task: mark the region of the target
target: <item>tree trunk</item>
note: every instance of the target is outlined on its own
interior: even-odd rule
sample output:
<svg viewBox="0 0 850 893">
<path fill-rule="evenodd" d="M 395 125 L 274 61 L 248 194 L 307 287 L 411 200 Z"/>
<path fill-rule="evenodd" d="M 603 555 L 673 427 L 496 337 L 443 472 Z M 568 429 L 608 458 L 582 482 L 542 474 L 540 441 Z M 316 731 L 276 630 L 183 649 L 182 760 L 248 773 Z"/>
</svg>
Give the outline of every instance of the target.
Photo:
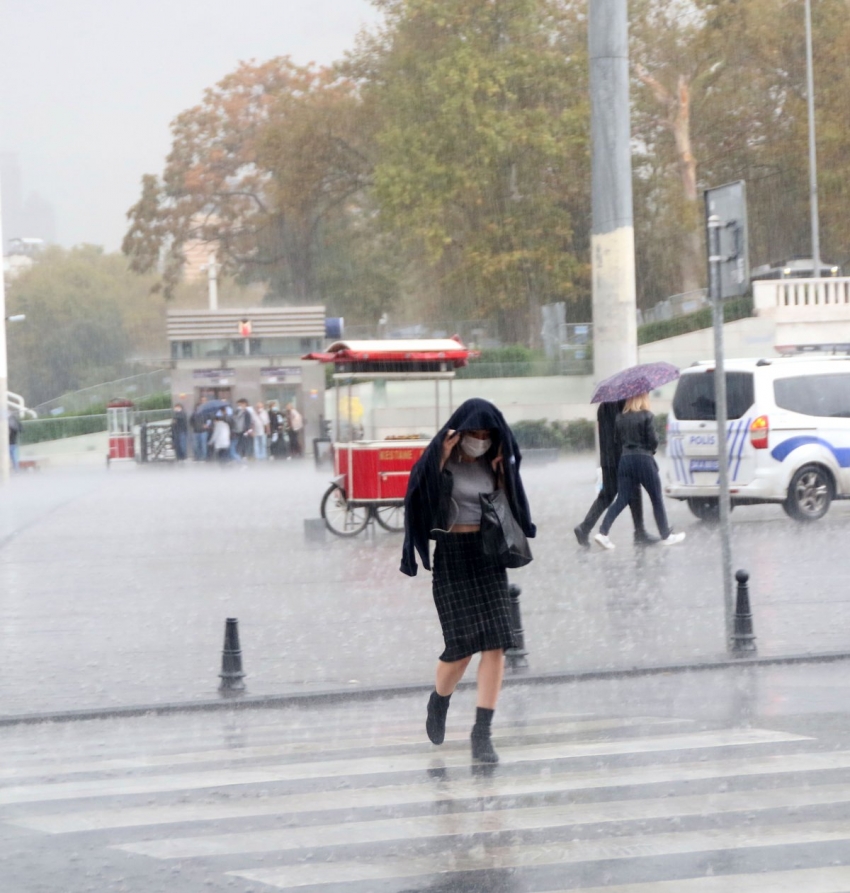
<svg viewBox="0 0 850 893">
<path fill-rule="evenodd" d="M 678 96 L 676 104 L 669 117 L 669 121 L 673 134 L 677 151 L 677 162 L 682 186 L 684 227 L 682 233 L 682 248 L 679 262 L 680 268 L 682 292 L 694 291 L 700 287 L 702 272 L 700 244 L 696 165 L 690 137 L 690 102 L 689 89 L 686 79 L 680 74 L 678 84 Z"/>
<path fill-rule="evenodd" d="M 684 75 L 679 75 L 676 95 L 671 94 L 666 87 L 648 73 L 640 64 L 635 69 L 639 79 L 651 89 L 656 99 L 667 110 L 662 122 L 672 133 L 676 149 L 677 166 L 681 185 L 682 207 L 682 230 L 680 246 L 679 265 L 682 291 L 687 292 L 700 288 L 703 270 L 701 251 L 700 220 L 697 190 L 697 163 L 692 151 L 690 132 L 690 102 L 689 85 Z"/>
</svg>

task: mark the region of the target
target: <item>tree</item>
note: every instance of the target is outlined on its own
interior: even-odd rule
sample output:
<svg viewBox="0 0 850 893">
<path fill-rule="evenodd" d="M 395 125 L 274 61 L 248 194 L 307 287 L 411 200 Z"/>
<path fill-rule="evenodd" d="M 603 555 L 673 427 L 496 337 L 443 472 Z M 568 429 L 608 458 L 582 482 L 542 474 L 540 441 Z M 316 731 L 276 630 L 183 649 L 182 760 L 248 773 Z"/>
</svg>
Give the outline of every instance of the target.
<svg viewBox="0 0 850 893">
<path fill-rule="evenodd" d="M 691 287 L 704 278 L 705 261 L 702 249 L 702 189 L 742 178 L 747 182 L 752 263 L 778 262 L 796 254 L 809 255 L 808 170 L 803 6 L 798 0 L 695 0 L 672 3 L 659 0 L 631 0 L 632 58 L 635 65 L 633 132 L 638 150 L 635 154 L 635 199 L 640 292 L 647 302 Z M 818 0 L 813 5 L 816 104 L 823 257 L 845 255 L 850 233 L 846 211 L 850 174 L 847 134 L 850 123 L 850 74 L 844 61 L 850 46 L 850 19 L 846 0 Z"/>
<path fill-rule="evenodd" d="M 579 3 L 526 0 L 376 0 L 386 17 L 383 31 L 362 42 L 346 69 L 361 80 L 363 98 L 376 126 L 375 194 L 384 228 L 399 234 L 410 250 L 421 258 L 423 280 L 433 271 L 442 294 L 432 313 L 450 311 L 454 318 L 500 317 L 504 335 L 511 340 L 536 341 L 540 326 L 538 307 L 543 301 L 576 298 L 588 287 L 587 226 L 574 227 L 574 220 L 589 220 L 589 174 L 586 39 Z"/>
<path fill-rule="evenodd" d="M 267 281 L 273 299 L 305 303 L 316 299 L 315 263 L 322 246 L 318 235 L 322 224 L 345 210 L 345 203 L 363 189 L 370 169 L 366 158 L 357 144 L 356 112 L 358 101 L 354 84 L 326 68 L 297 66 L 285 57 L 262 63 L 245 63 L 206 93 L 201 104 L 180 114 L 172 125 L 173 143 L 162 178 L 145 175 L 140 200 L 128 213 L 131 224 L 122 246 L 136 272 L 154 271 L 162 259 L 165 294 L 170 297 L 181 275 L 186 245 L 196 240 L 215 245 L 224 273 L 234 274 L 244 281 Z"/>
<path fill-rule="evenodd" d="M 129 270 L 126 258 L 119 254 L 106 254 L 97 246 L 85 245 L 67 251 L 57 247 L 48 248 L 31 270 L 11 282 L 8 288 L 8 313 L 26 313 L 26 320 L 9 329 L 9 383 L 12 390 L 22 394 L 31 406 L 68 392 L 133 373 L 133 358 L 162 358 L 166 352 L 163 300 L 150 294 L 153 276 L 139 277 Z"/>
</svg>

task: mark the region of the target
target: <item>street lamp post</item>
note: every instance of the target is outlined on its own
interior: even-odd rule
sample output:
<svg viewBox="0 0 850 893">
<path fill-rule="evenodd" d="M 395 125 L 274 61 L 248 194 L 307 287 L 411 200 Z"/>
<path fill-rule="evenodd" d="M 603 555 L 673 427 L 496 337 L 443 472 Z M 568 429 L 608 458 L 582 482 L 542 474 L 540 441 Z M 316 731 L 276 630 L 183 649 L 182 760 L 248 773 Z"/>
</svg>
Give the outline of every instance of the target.
<svg viewBox="0 0 850 893">
<path fill-rule="evenodd" d="M 10 462 L 9 447 L 8 395 L 8 369 L 6 335 L 6 320 L 4 275 L 0 272 L 0 485 L 4 485 L 8 482 Z M 2 230 L 2 222 L 0 222 L 0 256 L 2 256 L 3 237 Z M 0 194 L 0 207 L 2 207 L 2 194 Z"/>
<path fill-rule="evenodd" d="M 819 278 L 821 274 L 821 269 L 817 180 L 817 170 L 814 103 L 813 63 L 811 10 L 811 0 L 805 0 L 806 65 L 807 69 L 807 100 L 808 122 L 809 164 L 812 261 L 814 277 Z"/>
</svg>

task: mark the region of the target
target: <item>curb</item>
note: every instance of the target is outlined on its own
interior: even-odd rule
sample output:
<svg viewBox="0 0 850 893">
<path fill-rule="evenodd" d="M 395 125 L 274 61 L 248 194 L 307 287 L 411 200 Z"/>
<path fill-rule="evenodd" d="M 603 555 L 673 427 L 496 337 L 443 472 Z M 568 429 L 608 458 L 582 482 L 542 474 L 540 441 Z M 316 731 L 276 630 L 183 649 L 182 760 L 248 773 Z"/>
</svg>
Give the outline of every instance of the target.
<svg viewBox="0 0 850 893">
<path fill-rule="evenodd" d="M 330 689 L 315 691 L 304 691 L 275 695 L 226 695 L 217 700 L 196 700 L 36 713 L 0 716 L 0 727 L 52 723 L 85 721 L 127 717 L 156 716 L 228 710 L 266 709 L 277 707 L 308 707 L 354 701 L 365 701 L 429 693 L 434 686 L 429 683 L 409 683 L 404 685 Z M 726 658 L 703 662 L 592 670 L 560 671 L 533 674 L 521 671 L 505 676 L 503 687 L 574 683 L 723 670 L 735 668 L 827 663 L 850 660 L 850 652 L 829 652 L 825 653 L 762 657 Z M 458 690 L 475 689 L 474 680 L 459 683 Z"/>
</svg>

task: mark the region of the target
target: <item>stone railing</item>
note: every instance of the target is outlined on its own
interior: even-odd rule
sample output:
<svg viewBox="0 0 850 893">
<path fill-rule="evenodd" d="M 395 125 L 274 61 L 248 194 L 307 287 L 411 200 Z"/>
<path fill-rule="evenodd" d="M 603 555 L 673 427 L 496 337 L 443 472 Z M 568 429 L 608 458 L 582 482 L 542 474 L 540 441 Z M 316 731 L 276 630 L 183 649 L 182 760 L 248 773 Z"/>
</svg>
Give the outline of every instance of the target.
<svg viewBox="0 0 850 893">
<path fill-rule="evenodd" d="M 850 276 L 833 278 L 768 280 L 753 281 L 754 307 L 756 315 L 771 318 L 776 322 L 776 347 L 839 347 L 843 349 L 850 344 Z"/>
</svg>

